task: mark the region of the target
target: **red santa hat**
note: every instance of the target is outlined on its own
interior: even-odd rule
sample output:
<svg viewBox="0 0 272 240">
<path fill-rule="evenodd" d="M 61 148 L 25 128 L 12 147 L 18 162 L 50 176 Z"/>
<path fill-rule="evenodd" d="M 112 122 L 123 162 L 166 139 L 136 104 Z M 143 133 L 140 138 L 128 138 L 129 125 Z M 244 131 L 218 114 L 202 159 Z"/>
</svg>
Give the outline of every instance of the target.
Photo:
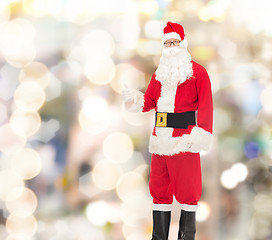
<svg viewBox="0 0 272 240">
<path fill-rule="evenodd" d="M 169 21 L 163 31 L 164 35 L 163 34 L 162 41 L 163 43 L 167 41 L 167 40 L 172 38 L 179 39 L 181 41 L 180 44 L 181 47 L 187 48 L 188 44 L 186 39 L 185 36 L 183 26 L 177 23 L 173 23 Z"/>
</svg>

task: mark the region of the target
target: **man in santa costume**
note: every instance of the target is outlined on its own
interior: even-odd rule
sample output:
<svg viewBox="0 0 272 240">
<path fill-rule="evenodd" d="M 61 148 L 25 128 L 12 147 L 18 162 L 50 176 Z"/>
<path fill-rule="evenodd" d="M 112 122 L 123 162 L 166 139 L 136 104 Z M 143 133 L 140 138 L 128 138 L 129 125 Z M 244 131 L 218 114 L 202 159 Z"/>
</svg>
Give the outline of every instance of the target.
<svg viewBox="0 0 272 240">
<path fill-rule="evenodd" d="M 167 240 L 168 238 L 171 215 L 171 208 L 174 196 L 181 206 L 181 213 L 179 225 L 178 239 L 189 240 L 194 240 L 196 230 L 195 215 L 202 188 L 201 177 L 200 150 L 208 150 L 212 142 L 212 134 L 213 106 L 210 79 L 204 67 L 191 60 L 191 56 L 187 49 L 187 41 L 185 37 L 184 30 L 180 24 L 168 22 L 164 30 L 164 34 L 162 40 L 164 46 L 159 66 L 153 75 L 145 93 L 132 89 L 124 89 L 122 93 L 126 108 L 130 111 L 141 111 L 145 112 L 155 108 L 156 114 L 155 126 L 150 138 L 149 150 L 152 154 L 149 186 L 151 195 L 153 198 L 153 227 L 152 240 Z"/>
</svg>

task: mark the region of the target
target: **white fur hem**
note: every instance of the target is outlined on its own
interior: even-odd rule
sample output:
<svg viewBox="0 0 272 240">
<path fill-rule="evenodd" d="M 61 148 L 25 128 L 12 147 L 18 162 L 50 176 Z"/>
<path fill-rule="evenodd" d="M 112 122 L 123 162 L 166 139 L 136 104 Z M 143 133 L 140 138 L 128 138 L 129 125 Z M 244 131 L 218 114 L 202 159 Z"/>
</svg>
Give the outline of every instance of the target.
<svg viewBox="0 0 272 240">
<path fill-rule="evenodd" d="M 181 40 L 181 38 L 179 34 L 175 32 L 169 32 L 171 33 L 167 33 L 163 35 L 162 39 L 162 43 L 165 43 L 167 40 L 172 38 Z"/>
<path fill-rule="evenodd" d="M 144 104 L 144 94 L 141 92 L 137 90 L 134 90 L 134 91 L 133 95 L 134 93 L 133 99 L 135 100 L 131 101 L 125 102 L 125 108 L 128 110 L 126 111 L 133 112 L 138 112 L 143 110 Z"/>
<path fill-rule="evenodd" d="M 181 209 L 185 211 L 192 212 L 196 212 L 198 207 L 198 205 L 191 205 L 185 204 L 181 204 Z"/>
<path fill-rule="evenodd" d="M 149 152 L 153 154 L 164 155 L 174 155 L 183 152 L 190 152 L 197 153 L 202 150 L 207 151 L 212 143 L 212 134 L 199 127 L 195 126 L 192 130 L 190 134 L 185 134 L 179 137 L 173 137 L 168 134 L 160 134 L 159 136 L 155 136 L 151 135 L 149 145 Z"/>
<path fill-rule="evenodd" d="M 172 209 L 172 204 L 153 204 L 153 211 L 171 211 Z"/>
</svg>

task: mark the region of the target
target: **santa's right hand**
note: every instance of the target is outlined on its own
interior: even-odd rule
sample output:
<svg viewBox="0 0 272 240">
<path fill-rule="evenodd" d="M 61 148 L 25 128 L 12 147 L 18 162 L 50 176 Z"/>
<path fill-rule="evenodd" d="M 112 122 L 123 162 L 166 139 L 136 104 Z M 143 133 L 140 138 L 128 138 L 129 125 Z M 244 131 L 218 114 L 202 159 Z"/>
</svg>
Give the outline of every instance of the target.
<svg viewBox="0 0 272 240">
<path fill-rule="evenodd" d="M 125 102 L 129 102 L 134 101 L 135 95 L 135 90 L 133 89 L 126 88 L 122 90 L 122 97 Z"/>
</svg>

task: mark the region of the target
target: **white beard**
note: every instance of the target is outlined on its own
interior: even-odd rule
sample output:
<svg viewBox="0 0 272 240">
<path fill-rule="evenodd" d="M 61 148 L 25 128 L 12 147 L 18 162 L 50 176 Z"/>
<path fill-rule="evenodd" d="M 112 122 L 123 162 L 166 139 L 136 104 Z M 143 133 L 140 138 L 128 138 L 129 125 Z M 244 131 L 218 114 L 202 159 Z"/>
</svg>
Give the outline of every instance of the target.
<svg viewBox="0 0 272 240">
<path fill-rule="evenodd" d="M 191 60 L 191 56 L 187 49 L 188 48 L 183 48 L 179 46 L 174 47 L 164 48 L 163 47 L 162 55 L 160 59 L 160 63 L 156 71 L 156 79 L 162 83 L 162 84 L 177 85 L 183 83 L 193 75 L 192 65 Z"/>
</svg>

